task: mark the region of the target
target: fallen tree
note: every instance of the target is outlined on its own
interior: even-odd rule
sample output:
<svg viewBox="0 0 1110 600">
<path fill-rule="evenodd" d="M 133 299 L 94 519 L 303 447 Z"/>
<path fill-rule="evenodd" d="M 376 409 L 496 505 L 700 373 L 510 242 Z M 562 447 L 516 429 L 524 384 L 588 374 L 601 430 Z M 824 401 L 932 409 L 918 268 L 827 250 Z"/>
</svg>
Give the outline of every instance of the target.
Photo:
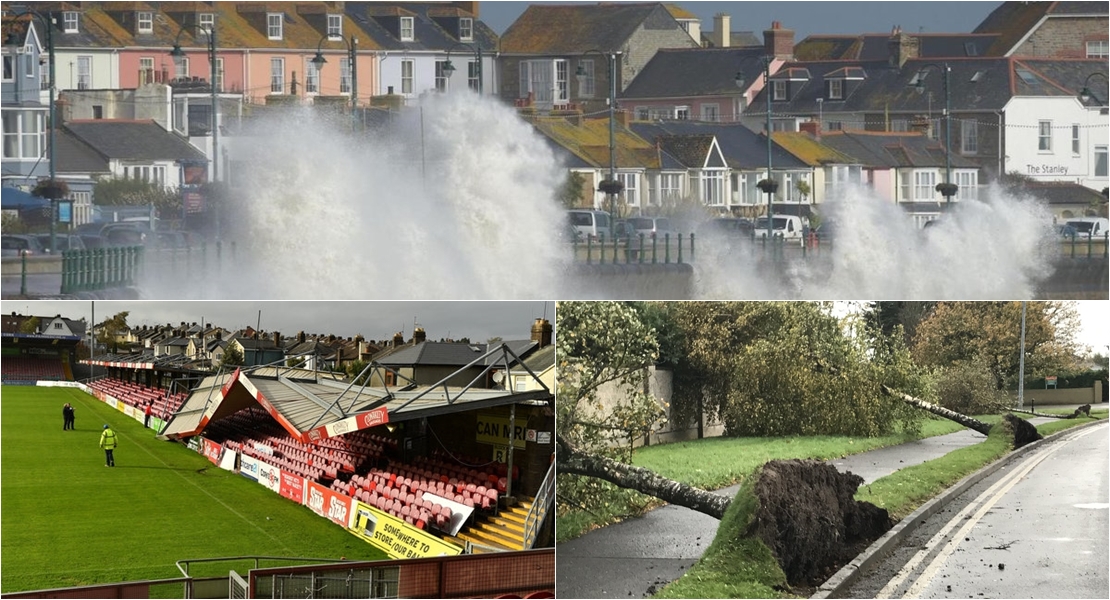
<svg viewBox="0 0 1110 600">
<path fill-rule="evenodd" d="M 984 435 L 988 435 L 993 426 L 977 419 L 913 397 L 884 385 L 882 389 L 884 393 L 936 415 L 946 418 Z M 1004 417 L 1004 421 L 1009 424 L 1013 432 L 1014 438 L 1013 446 L 1015 449 L 1043 438 L 1034 426 L 1025 420 L 1008 413 Z M 1083 410 L 1079 409 L 1071 418 L 1073 418 Z"/>
</svg>

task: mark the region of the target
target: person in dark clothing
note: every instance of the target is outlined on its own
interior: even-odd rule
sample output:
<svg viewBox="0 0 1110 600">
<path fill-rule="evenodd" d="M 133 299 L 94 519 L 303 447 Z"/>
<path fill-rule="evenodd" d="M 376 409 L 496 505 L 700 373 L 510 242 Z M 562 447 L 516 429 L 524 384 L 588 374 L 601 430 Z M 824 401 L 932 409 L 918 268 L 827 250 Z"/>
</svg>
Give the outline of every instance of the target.
<svg viewBox="0 0 1110 600">
<path fill-rule="evenodd" d="M 70 430 L 74 429 L 74 420 L 75 412 L 73 407 L 69 403 L 65 403 L 63 407 L 63 430 Z"/>
</svg>

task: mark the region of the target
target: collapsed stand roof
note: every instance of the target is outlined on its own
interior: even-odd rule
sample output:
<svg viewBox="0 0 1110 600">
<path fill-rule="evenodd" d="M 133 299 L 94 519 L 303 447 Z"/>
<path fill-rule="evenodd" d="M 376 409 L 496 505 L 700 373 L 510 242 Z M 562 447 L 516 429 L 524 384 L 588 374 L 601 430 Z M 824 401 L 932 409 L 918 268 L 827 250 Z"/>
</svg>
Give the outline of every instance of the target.
<svg viewBox="0 0 1110 600">
<path fill-rule="evenodd" d="M 341 380 L 331 374 L 275 365 L 241 369 L 206 377 L 196 386 L 161 434 L 171 440 L 201 434 L 208 423 L 227 417 L 249 406 L 260 405 L 292 436 L 303 443 L 314 443 L 323 439 L 392 422 L 397 422 L 536 400 L 552 400 L 553 394 L 506 344 L 501 344 L 433 385 L 419 385 L 389 367 L 374 362 L 354 380 L 387 381 L 386 372 L 402 385 L 359 385 Z M 542 389 L 527 391 L 513 390 L 513 378 L 504 375 L 505 389 L 477 388 L 476 384 L 496 372 L 507 374 L 509 367 L 526 370 Z M 483 368 L 466 386 L 450 386 L 445 383 L 475 365 Z"/>
</svg>

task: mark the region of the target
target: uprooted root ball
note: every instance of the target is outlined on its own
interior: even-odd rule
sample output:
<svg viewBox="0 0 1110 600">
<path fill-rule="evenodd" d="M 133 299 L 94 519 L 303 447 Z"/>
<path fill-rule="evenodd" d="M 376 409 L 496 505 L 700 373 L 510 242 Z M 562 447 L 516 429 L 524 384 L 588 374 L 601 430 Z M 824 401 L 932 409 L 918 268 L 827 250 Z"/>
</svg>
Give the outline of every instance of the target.
<svg viewBox="0 0 1110 600">
<path fill-rule="evenodd" d="M 849 561 L 868 544 L 890 529 L 893 524 L 886 510 L 869 503 L 856 501 L 853 497 L 863 478 L 851 473 L 843 474 L 831 466 L 815 460 L 775 460 L 767 463 L 758 476 L 754 490 L 760 504 L 750 532 L 758 537 L 772 550 L 791 585 L 817 585 L 829 576 L 834 568 Z"/>
<path fill-rule="evenodd" d="M 1042 439 L 1043 436 L 1039 433 L 1034 425 L 1023 419 L 1016 417 L 1012 413 L 1008 413 L 1003 417 L 1012 430 L 1014 435 L 1014 439 L 1013 448 L 1016 449 L 1033 442 Z"/>
</svg>

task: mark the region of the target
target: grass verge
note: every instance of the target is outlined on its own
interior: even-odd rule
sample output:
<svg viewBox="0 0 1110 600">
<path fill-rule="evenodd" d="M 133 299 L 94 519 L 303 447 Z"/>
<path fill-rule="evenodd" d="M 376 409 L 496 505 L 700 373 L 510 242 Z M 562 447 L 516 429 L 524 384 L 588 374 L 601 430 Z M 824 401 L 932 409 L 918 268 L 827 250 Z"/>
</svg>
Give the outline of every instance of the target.
<svg viewBox="0 0 1110 600">
<path fill-rule="evenodd" d="M 3 592 L 137 580 L 180 577 L 174 562 L 181 559 L 252 555 L 347 558 L 367 560 L 384 559 L 384 554 L 331 522 L 239 475 L 218 468 L 203 457 L 179 444 L 157 441 L 152 431 L 77 389 L 4 386 L 0 435 L 2 513 L 0 550 Z M 112 424 L 120 439 L 115 468 L 106 468 L 98 442 L 104 423 Z M 60 408 L 67 401 L 76 407 L 76 431 L 62 431 Z M 227 574 L 227 563 L 191 569 L 193 576 Z"/>
<path fill-rule="evenodd" d="M 665 598 L 749 598 L 792 597 L 782 589 L 786 580 L 770 552 L 762 542 L 743 536 L 758 504 L 747 485 L 742 486 L 720 525 L 716 536 L 700 560 L 680 578 L 663 588 L 656 597 Z M 860 488 L 855 499 L 867 501 L 887 509 L 895 520 L 900 520 L 926 502 L 964 477 L 1007 454 L 1011 450 L 1012 436 L 1003 428 L 993 428 L 986 440 L 975 445 L 957 449 L 939 458 L 903 469 Z M 1047 436 L 1057 431 L 1106 418 L 1106 412 L 1097 417 L 1052 421 L 1038 426 L 1038 431 Z M 995 415 L 978 417 L 986 422 L 997 423 L 1002 417 Z"/>
</svg>

